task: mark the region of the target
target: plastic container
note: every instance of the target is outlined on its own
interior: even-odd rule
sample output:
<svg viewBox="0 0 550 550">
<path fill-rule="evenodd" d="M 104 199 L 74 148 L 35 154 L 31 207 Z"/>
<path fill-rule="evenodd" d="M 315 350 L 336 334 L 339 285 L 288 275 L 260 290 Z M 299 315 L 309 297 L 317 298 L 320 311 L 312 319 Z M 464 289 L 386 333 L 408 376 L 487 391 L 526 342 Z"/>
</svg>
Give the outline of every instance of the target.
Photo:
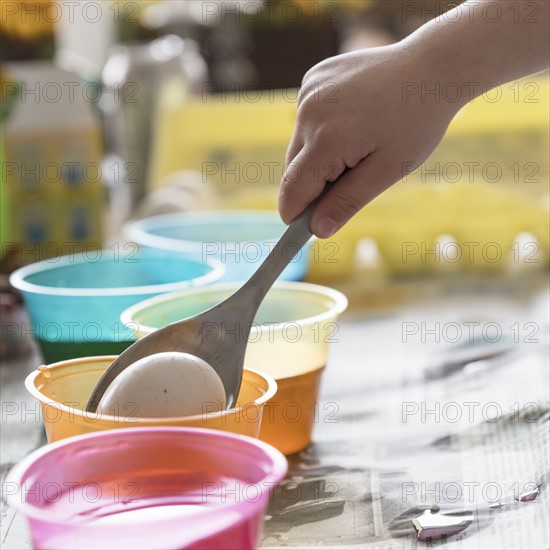
<svg viewBox="0 0 550 550">
<path fill-rule="evenodd" d="M 98 411 L 99 414 L 88 413 L 83 410 L 92 391 L 103 373 L 117 356 L 81 358 L 41 367 L 30 374 L 25 381 L 27 390 L 40 402 L 48 441 L 53 442 L 72 436 L 104 430 L 132 427 L 171 426 L 209 428 L 255 437 L 259 436 L 262 414 L 265 403 L 274 396 L 277 390 L 277 385 L 271 377 L 249 369 L 244 370 L 242 385 L 235 408 L 225 411 L 211 413 L 207 405 L 202 413 L 192 416 L 165 418 L 139 418 L 136 404 L 130 403 L 109 411 Z"/>
<path fill-rule="evenodd" d="M 80 550 L 123 549 L 254 549 L 258 545 L 270 491 L 285 475 L 287 468 L 286 460 L 277 450 L 254 439 L 210 430 L 159 427 L 116 430 L 76 437 L 43 447 L 29 455 L 10 472 L 3 486 L 9 505 L 23 514 L 28 520 L 34 549 Z"/>
<path fill-rule="evenodd" d="M 448 273 L 450 268 L 456 272 L 507 272 L 513 262 L 514 243 L 518 234 L 531 231 L 542 249 L 548 250 L 549 210 L 532 198 L 522 195 L 516 185 L 516 190 L 484 183 L 443 183 L 434 186 L 412 182 L 399 182 L 367 206 L 329 240 L 321 240 L 314 250 L 307 279 L 318 282 L 351 277 L 360 273 L 354 262 L 359 244 L 366 238 L 376 243 L 381 264 L 388 275 L 411 276 Z M 437 244 L 442 236 L 451 236 L 457 243 L 445 249 Z M 547 263 L 548 259 L 545 255 L 543 261 Z"/>
<path fill-rule="evenodd" d="M 167 176 L 180 169 L 189 169 L 197 171 L 214 183 L 221 193 L 229 195 L 233 191 L 257 185 L 274 187 L 278 185 L 284 169 L 285 153 L 293 132 L 299 91 L 295 89 L 255 91 L 253 100 L 249 94 L 245 95 L 221 93 L 217 94 L 203 93 L 194 100 L 187 97 L 180 102 L 171 97 L 161 97 L 156 112 L 155 138 L 151 151 L 151 172 L 149 180 L 154 185 L 158 185 Z M 192 128 L 192 133 L 186 130 Z"/>
<path fill-rule="evenodd" d="M 197 101 L 165 101 L 159 109 L 152 160 L 152 182 L 160 182 L 169 174 L 182 169 L 194 169 L 206 175 L 225 193 L 255 185 L 278 186 L 284 167 L 283 160 L 295 126 L 298 91 L 293 89 L 267 90 L 254 95 L 253 101 L 246 91 L 241 94 L 208 94 Z M 542 73 L 492 89 L 467 104 L 452 121 L 443 140 L 430 157 L 426 165 L 408 178 L 433 182 L 437 177 L 429 171 L 439 162 L 436 173 L 448 174 L 447 179 L 456 175 L 453 165 L 458 164 L 464 182 L 470 181 L 471 170 L 476 175 L 489 171 L 489 177 L 494 177 L 487 165 L 498 163 L 505 175 L 521 169 L 521 187 L 530 186 L 529 181 L 537 180 L 537 187 L 546 190 L 549 170 L 548 146 L 548 128 L 550 87 L 547 75 Z M 410 104 L 427 91 L 420 85 L 414 90 L 408 90 L 402 99 Z M 522 168 L 525 162 L 538 166 L 537 177 L 526 179 L 532 167 Z M 443 85 L 441 91 L 443 98 L 452 92 Z M 481 86 L 476 83 L 476 89 L 465 94 L 482 92 Z M 521 164 L 510 171 L 510 166 L 517 161 Z M 499 179 L 495 183 L 500 186 L 503 180 Z"/>
<path fill-rule="evenodd" d="M 169 214 L 149 218 L 127 224 L 126 233 L 128 239 L 151 251 L 169 251 L 195 254 L 204 259 L 215 259 L 222 262 L 226 269 L 221 281 L 245 281 L 253 274 L 267 256 L 287 227 L 276 212 L 262 211 L 210 211 L 204 212 Z M 307 270 L 309 249 L 306 245 L 294 258 L 280 276 L 280 280 L 300 280 L 304 278 Z"/>
<path fill-rule="evenodd" d="M 214 260 L 201 261 L 200 257 L 171 253 L 166 253 L 151 255 L 137 250 L 133 247 L 98 251 L 55 258 L 32 264 L 15 271 L 10 278 L 11 284 L 22 292 L 29 315 L 33 332 L 40 345 L 46 363 L 86 356 L 119 354 L 135 340 L 134 333 L 119 323 L 120 313 L 129 306 L 147 298 L 163 293 L 205 285 L 219 279 L 223 272 L 223 266 Z"/>
<path fill-rule="evenodd" d="M 270 443 L 286 454 L 294 453 L 305 448 L 310 442 L 318 411 L 318 397 L 321 378 L 326 362 L 330 343 L 337 341 L 337 317 L 347 308 L 347 299 L 338 291 L 322 286 L 296 282 L 277 282 L 268 293 L 260 307 L 251 330 L 245 358 L 245 366 L 258 369 L 273 377 L 277 381 L 278 389 L 277 396 L 268 403 L 264 412 L 260 438 Z M 126 310 L 121 317 L 122 323 L 131 323 L 140 338 L 163 326 L 206 310 L 235 292 L 239 285 L 231 284 L 215 284 L 205 288 L 173 293 L 145 301 Z M 243 327 L 237 324 L 232 335 L 228 330 L 227 337 L 239 338 Z"/>
</svg>

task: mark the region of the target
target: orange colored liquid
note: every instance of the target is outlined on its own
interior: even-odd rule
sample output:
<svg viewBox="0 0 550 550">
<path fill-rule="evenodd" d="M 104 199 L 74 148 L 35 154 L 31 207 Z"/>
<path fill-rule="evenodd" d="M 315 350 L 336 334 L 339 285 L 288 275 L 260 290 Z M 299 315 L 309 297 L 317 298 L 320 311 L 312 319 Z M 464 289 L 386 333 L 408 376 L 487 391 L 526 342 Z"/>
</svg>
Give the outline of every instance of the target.
<svg viewBox="0 0 550 550">
<path fill-rule="evenodd" d="M 260 435 L 260 439 L 274 446 L 286 455 L 301 451 L 310 444 L 314 424 L 320 421 L 319 414 L 318 397 L 323 367 L 301 375 L 285 378 L 275 378 L 278 385 L 277 395 L 264 406 Z"/>
</svg>

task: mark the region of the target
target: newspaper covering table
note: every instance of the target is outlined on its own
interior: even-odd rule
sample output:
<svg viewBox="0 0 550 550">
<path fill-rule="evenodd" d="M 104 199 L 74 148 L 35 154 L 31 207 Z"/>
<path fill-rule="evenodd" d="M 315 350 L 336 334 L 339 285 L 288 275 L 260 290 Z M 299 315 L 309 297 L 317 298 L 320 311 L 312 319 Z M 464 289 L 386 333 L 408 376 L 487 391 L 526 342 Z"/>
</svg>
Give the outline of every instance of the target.
<svg viewBox="0 0 550 550">
<path fill-rule="evenodd" d="M 289 458 L 289 475 L 273 494 L 265 521 L 262 548 L 374 548 L 378 549 L 433 548 L 479 549 L 548 548 L 550 544 L 549 461 L 549 375 L 548 352 L 549 300 L 547 275 L 533 273 L 508 279 L 445 279 L 410 281 L 383 285 L 355 284 L 345 290 L 350 299 L 350 309 L 338 325 L 322 387 L 312 446 Z M 33 416 L 34 404 L 22 387 L 22 378 L 34 366 L 31 360 L 2 366 L 2 478 L 14 463 L 44 441 L 39 420 Z M 2 548 L 22 550 L 31 547 L 24 520 L 2 505 Z M 27 410 L 25 423 L 9 403 Z"/>
</svg>

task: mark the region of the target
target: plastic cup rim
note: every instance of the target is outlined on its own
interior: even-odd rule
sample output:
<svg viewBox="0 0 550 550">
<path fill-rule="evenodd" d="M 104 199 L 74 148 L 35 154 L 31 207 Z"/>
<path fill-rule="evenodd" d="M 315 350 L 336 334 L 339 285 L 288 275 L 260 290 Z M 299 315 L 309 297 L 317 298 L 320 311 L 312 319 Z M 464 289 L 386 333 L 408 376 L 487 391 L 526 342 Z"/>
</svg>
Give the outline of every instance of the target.
<svg viewBox="0 0 550 550">
<path fill-rule="evenodd" d="M 214 418 L 228 416 L 239 413 L 248 408 L 263 405 L 276 395 L 277 389 L 277 383 L 270 375 L 248 367 L 244 367 L 245 370 L 261 377 L 267 382 L 267 390 L 258 398 L 252 402 L 244 404 L 236 408 L 214 412 L 194 415 L 171 417 L 132 417 L 136 424 L 144 424 L 149 427 L 153 427 L 157 426 L 159 421 L 173 422 L 185 420 L 186 421 L 195 421 Z M 95 418 L 99 415 L 93 414 L 87 414 L 83 410 L 68 406 L 50 399 L 40 392 L 33 382 L 43 371 L 36 369 L 28 374 L 25 380 L 25 387 L 30 394 L 41 403 L 52 406 L 65 413 L 80 417 L 85 417 L 89 416 Z M 61 361 L 46 366 L 47 369 L 52 368 L 70 366 L 73 364 L 78 364 L 105 361 L 114 361 L 117 356 L 94 356 Z M 105 414 L 101 414 L 99 418 L 111 422 L 117 422 L 119 417 Z"/>
<path fill-rule="evenodd" d="M 210 268 L 209 272 L 191 279 L 154 285 L 146 285 L 127 287 L 83 288 L 59 288 L 32 283 L 26 280 L 28 276 L 51 269 L 82 263 L 83 254 L 70 255 L 73 260 L 69 260 L 69 256 L 62 257 L 55 263 L 44 260 L 21 267 L 12 273 L 9 279 L 11 284 L 23 293 L 72 297 L 102 297 L 155 294 L 194 288 L 216 282 L 225 272 L 225 268 L 219 260 L 211 259 L 202 262 L 197 258 L 185 258 L 185 260 L 198 265 L 206 265 Z M 156 259 L 153 254 L 147 259 Z M 99 259 L 97 263 L 103 261 Z"/>
<path fill-rule="evenodd" d="M 301 326 L 318 323 L 337 316 L 344 312 L 348 305 L 348 300 L 342 292 L 322 285 L 296 281 L 278 281 L 273 285 L 272 289 L 304 291 L 315 294 L 321 294 L 334 300 L 334 306 L 320 314 L 295 320 L 268 324 L 271 329 L 277 332 L 282 330 L 290 323 L 295 323 Z M 125 309 L 120 316 L 120 320 L 123 325 L 131 326 L 138 331 L 147 334 L 151 333 L 164 327 L 151 327 L 133 319 L 136 313 L 153 306 L 176 299 L 189 294 L 197 294 L 201 292 L 201 288 L 187 289 L 146 299 Z M 228 290 L 237 290 L 242 283 L 236 282 L 210 284 L 205 291 L 214 292 Z M 252 326 L 250 334 L 255 335 L 260 328 Z"/>
<path fill-rule="evenodd" d="M 182 252 L 197 252 L 202 250 L 203 242 L 199 240 L 185 239 L 180 239 L 152 234 L 148 226 L 163 222 L 167 225 L 171 225 L 170 221 L 181 226 L 210 225 L 213 223 L 226 224 L 234 222 L 247 222 L 269 221 L 269 223 L 282 223 L 275 210 L 208 210 L 199 212 L 188 212 L 184 214 L 163 214 L 127 223 L 123 230 L 130 241 L 134 241 L 145 247 Z M 276 243 L 280 237 L 280 232 L 265 240 L 266 243 Z M 253 239 L 223 242 L 232 244 L 258 241 Z"/>
</svg>

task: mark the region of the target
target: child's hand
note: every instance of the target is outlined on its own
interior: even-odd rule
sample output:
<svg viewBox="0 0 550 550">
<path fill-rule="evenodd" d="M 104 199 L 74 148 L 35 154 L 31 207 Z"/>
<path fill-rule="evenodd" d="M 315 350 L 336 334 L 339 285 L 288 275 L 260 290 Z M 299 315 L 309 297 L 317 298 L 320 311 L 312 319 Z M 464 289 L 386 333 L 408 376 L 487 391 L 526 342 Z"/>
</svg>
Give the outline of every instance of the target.
<svg viewBox="0 0 550 550">
<path fill-rule="evenodd" d="M 399 45 L 395 45 L 341 55 L 325 60 L 312 68 L 303 79 L 296 126 L 287 154 L 286 162 L 288 166 L 281 185 L 279 207 L 282 218 L 288 223 L 322 192 L 327 182 L 338 180 L 316 208 L 312 221 L 312 230 L 318 237 L 329 237 L 371 200 L 425 160 L 441 139 L 450 121 L 461 104 L 435 101 L 436 97 L 411 92 L 421 85 L 433 90 L 434 80 L 425 64 L 406 54 Z"/>
</svg>

